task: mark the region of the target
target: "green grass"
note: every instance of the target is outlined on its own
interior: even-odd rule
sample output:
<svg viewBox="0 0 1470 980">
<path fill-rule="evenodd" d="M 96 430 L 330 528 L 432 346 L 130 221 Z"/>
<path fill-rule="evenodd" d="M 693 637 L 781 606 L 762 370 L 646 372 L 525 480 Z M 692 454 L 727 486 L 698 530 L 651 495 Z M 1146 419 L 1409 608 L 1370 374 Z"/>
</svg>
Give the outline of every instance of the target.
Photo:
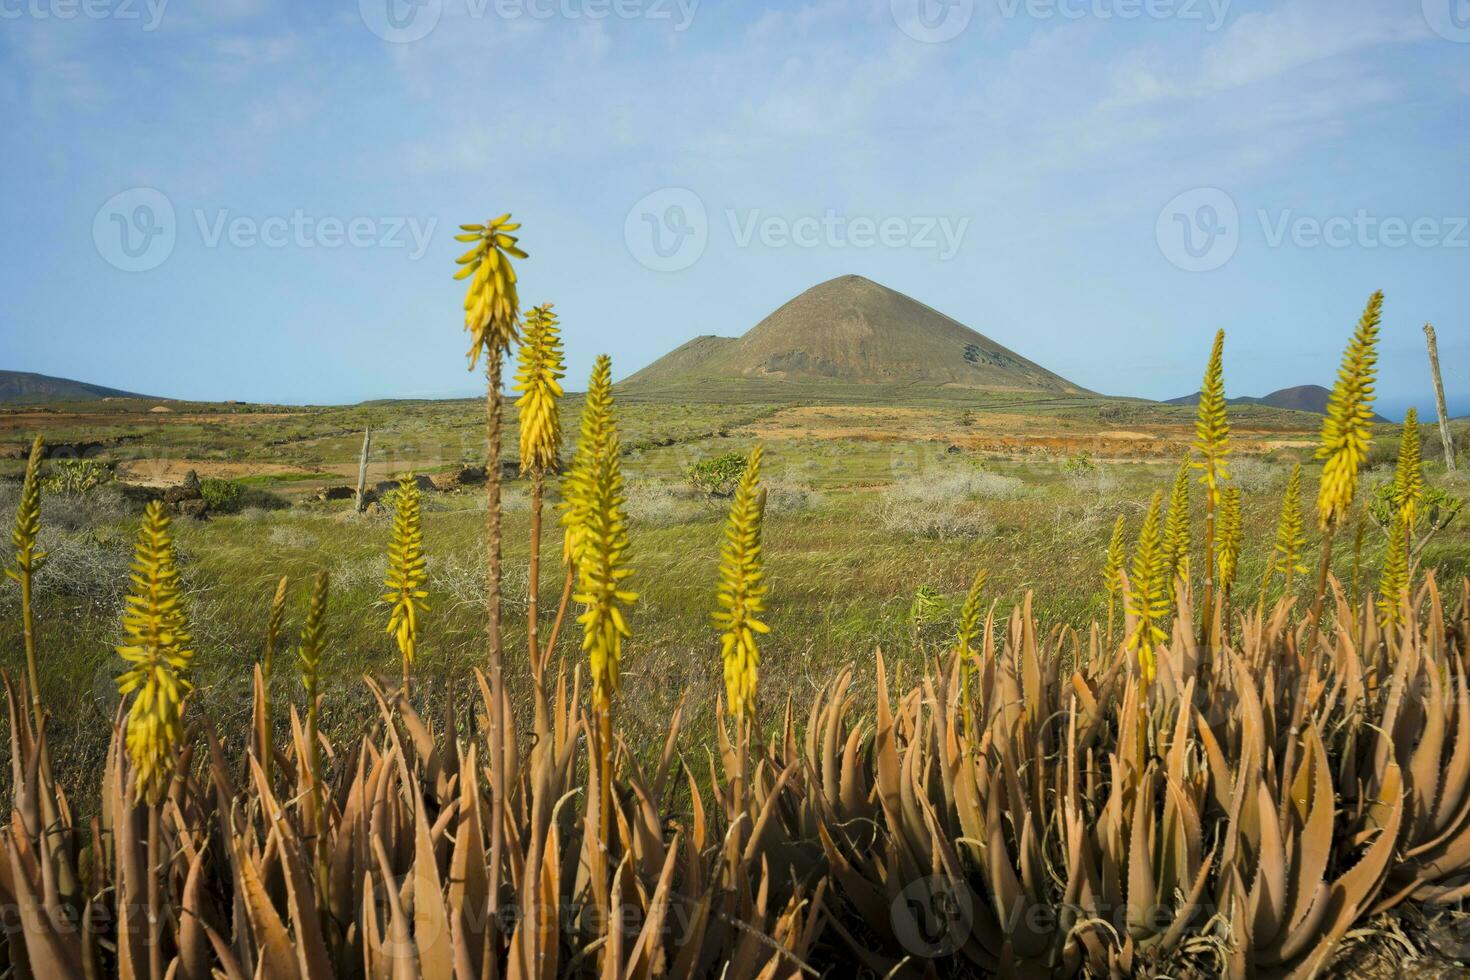
<svg viewBox="0 0 1470 980">
<path fill-rule="evenodd" d="M 1084 630 L 1106 610 L 1099 579 L 1114 516 L 1127 516 L 1130 551 L 1148 496 L 1171 482 L 1176 454 L 1069 469 L 1066 454 L 951 452 L 945 440 L 795 437 L 767 441 L 765 477 L 771 488 L 765 535 L 772 633 L 763 647 L 761 687 L 767 725 L 788 695 L 800 709 L 840 664 L 858 663 L 858 684 L 869 684 L 875 647 L 912 669 L 950 636 L 959 601 L 979 566 L 990 570 L 988 594 L 1001 618 L 1029 591 L 1040 620 Z M 396 678 L 398 666 L 380 597 L 388 517 L 352 515 L 350 502 L 298 502 L 296 507 L 176 523 L 198 654 L 195 705 L 228 741 L 247 731 L 250 667 L 260 654 L 269 600 L 281 574 L 292 578 L 285 649 L 277 661 L 277 702 L 302 704 L 291 651 L 314 573 L 326 567 L 333 577 L 323 725 L 327 732 L 352 729 L 371 705 L 362 674 Z M 725 501 L 694 494 L 683 476 L 692 462 L 751 447 L 752 429 L 784 404 L 678 403 L 635 397 L 620 400 L 637 602 L 626 652 L 620 726 L 632 744 L 660 739 L 675 704 L 687 690 L 689 731 L 706 738 L 721 680 L 717 634 L 710 622 Z M 110 490 L 85 501 L 43 500 L 44 543 L 55 555 L 38 582 L 39 647 L 53 756 L 67 786 L 92 786 L 107 743 L 100 735 L 116 707 L 114 654 L 135 514 Z M 375 463 L 433 473 L 483 458 L 480 402 L 398 403 L 272 412 L 204 412 L 204 422 L 119 421 L 114 456 L 288 463 L 300 472 L 242 476 L 240 482 L 299 494 L 315 483 L 346 482 L 341 467 L 355 468 L 363 424 L 374 425 Z M 469 693 L 470 669 L 486 663 L 483 629 L 483 494 L 472 488 L 427 497 L 425 520 L 431 610 L 424 616 L 416 691 L 431 704 Z M 1288 464 L 1262 456 L 1235 460 L 1245 499 L 1246 542 L 1238 582 L 1242 602 L 1253 602 L 1274 530 Z M 506 486 L 506 646 L 512 692 L 524 703 L 528 682 L 524 644 L 528 518 L 525 482 Z M 1085 430 L 1117 402 L 1025 399 L 1027 414 L 1052 416 L 1051 434 Z M 1470 516 L 1432 543 L 1424 557 L 1448 582 L 1470 573 Z M 0 590 L 0 659 L 14 677 L 23 667 L 17 589 L 7 580 Z M 543 557 L 543 606 L 553 608 L 561 587 L 560 540 L 550 508 Z M 1156 425 L 1187 424 L 1191 410 L 1122 403 Z M 910 622 L 910 606 L 920 586 L 941 596 L 940 613 L 922 624 Z M 571 669 L 581 662 L 577 629 L 570 621 L 560 643 L 559 661 Z M 48 439 L 63 440 L 82 426 L 62 414 L 46 418 Z M 1376 571 L 1382 553 L 1382 533 L 1370 528 L 1364 565 Z M 1335 570 L 1350 582 L 1351 547 L 1338 546 Z M 0 507 L 14 509 L 14 483 L 0 482 Z M 565 432 L 575 434 L 577 401 L 568 400 Z M 1389 452 L 1364 479 L 1387 479 Z M 1196 556 L 1204 518 L 1195 489 Z M 1265 423 L 1232 408 L 1235 425 Z M 1446 487 L 1470 497 L 1464 473 Z M 1431 460 L 1431 481 L 1447 479 Z"/>
</svg>

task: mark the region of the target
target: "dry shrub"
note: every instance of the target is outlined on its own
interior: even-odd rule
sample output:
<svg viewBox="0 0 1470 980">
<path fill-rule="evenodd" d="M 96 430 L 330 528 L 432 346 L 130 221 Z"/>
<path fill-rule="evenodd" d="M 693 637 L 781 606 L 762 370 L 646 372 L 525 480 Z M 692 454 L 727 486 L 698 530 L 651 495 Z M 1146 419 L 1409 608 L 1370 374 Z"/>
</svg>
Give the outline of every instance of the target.
<svg viewBox="0 0 1470 980">
<path fill-rule="evenodd" d="M 640 524 L 658 527 L 672 526 L 706 518 L 714 511 L 706 497 L 687 488 L 665 482 L 647 481 L 631 481 L 625 488 L 625 508 L 628 518 Z"/>
<path fill-rule="evenodd" d="M 85 492 L 49 494 L 44 498 L 44 525 L 54 530 L 69 532 L 88 532 L 111 528 L 132 516 L 137 510 L 114 486 L 103 485 L 90 489 Z M 19 484 L 8 481 L 0 481 L 0 513 L 14 513 L 19 495 Z"/>
<path fill-rule="evenodd" d="M 380 591 L 387 572 L 387 560 L 382 554 L 370 554 L 336 561 L 330 566 L 333 591 L 351 594 Z"/>
<path fill-rule="evenodd" d="M 442 604 L 449 608 L 464 607 L 483 609 L 486 601 L 486 587 L 483 545 L 478 551 L 466 555 L 430 553 L 427 560 L 430 594 L 446 597 Z M 522 566 L 513 566 L 506 569 L 502 581 L 502 599 L 509 608 L 524 611 L 528 597 L 529 576 Z"/>
<path fill-rule="evenodd" d="M 708 495 L 694 490 L 685 485 L 655 480 L 636 480 L 629 482 L 625 489 L 627 516 L 638 524 L 655 527 L 666 527 L 707 520 L 719 512 L 722 505 L 719 501 L 711 501 Z M 771 481 L 764 484 L 767 493 L 766 514 L 796 514 L 820 507 L 823 497 L 809 485 L 784 481 Z"/>
<path fill-rule="evenodd" d="M 1290 468 L 1270 462 L 1266 459 L 1258 457 L 1240 457 L 1230 462 L 1230 471 L 1233 484 L 1248 493 L 1261 493 L 1278 490 L 1284 487 L 1290 473 Z"/>
<path fill-rule="evenodd" d="M 44 574 L 34 582 L 38 599 L 75 599 L 107 604 L 118 602 L 127 585 L 132 545 L 119 525 L 133 510 L 124 498 L 110 487 L 100 487 L 84 492 L 46 496 L 38 545 L 47 555 Z M 13 512 L 19 497 L 19 485 L 8 481 L 0 484 L 0 508 Z M 19 603 L 18 591 L 7 577 L 0 588 L 9 618 L 9 607 Z"/>
<path fill-rule="evenodd" d="M 1067 485 L 1074 494 L 1087 496 L 1094 499 L 1111 496 L 1117 491 L 1119 484 L 1118 478 L 1112 468 L 1104 464 L 1094 464 L 1091 468 L 1063 470 L 1063 477 Z"/>
<path fill-rule="evenodd" d="M 990 500 L 1013 500 L 1031 493 L 1030 488 L 1020 478 L 973 469 L 958 469 L 935 476 L 916 476 L 899 481 L 882 495 L 878 504 L 878 516 L 884 527 L 891 531 L 916 537 L 946 540 L 977 537 L 987 530 L 990 523 L 980 502 Z"/>
<path fill-rule="evenodd" d="M 309 551 L 315 549 L 319 542 L 317 537 L 299 526 L 291 525 L 278 525 L 271 528 L 267 536 L 268 543 L 275 548 L 290 550 Z"/>
<path fill-rule="evenodd" d="M 925 506 L 885 496 L 878 504 L 878 516 L 883 526 L 889 531 L 914 537 L 941 540 L 952 540 L 978 537 L 988 529 L 989 525 L 983 510 L 975 505 L 944 504 Z"/>
<path fill-rule="evenodd" d="M 768 494 L 766 509 L 767 514 L 779 515 L 800 513 L 820 508 L 824 502 L 823 494 L 806 484 L 772 480 L 765 484 Z"/>
<path fill-rule="evenodd" d="M 131 559 L 131 543 L 120 534 L 105 530 L 73 532 L 52 531 L 43 527 L 39 544 L 47 554 L 45 574 L 37 580 L 37 595 L 43 597 L 86 600 L 106 604 L 118 602 L 126 587 Z"/>
</svg>

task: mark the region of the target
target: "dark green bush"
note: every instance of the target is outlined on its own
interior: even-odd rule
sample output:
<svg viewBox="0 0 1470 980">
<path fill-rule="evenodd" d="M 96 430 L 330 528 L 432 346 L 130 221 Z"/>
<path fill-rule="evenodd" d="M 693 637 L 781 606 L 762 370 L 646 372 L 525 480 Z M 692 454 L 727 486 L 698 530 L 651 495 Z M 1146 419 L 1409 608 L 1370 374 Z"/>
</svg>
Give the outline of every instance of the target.
<svg viewBox="0 0 1470 980">
<path fill-rule="evenodd" d="M 237 514 L 252 507 L 261 510 L 280 510 L 291 505 L 290 501 L 278 494 L 236 480 L 202 479 L 199 487 L 211 514 Z"/>
<path fill-rule="evenodd" d="M 221 479 L 206 479 L 201 482 L 201 493 L 211 512 L 218 513 L 235 513 L 242 509 L 242 502 L 245 492 L 245 487 L 233 481 Z"/>
<path fill-rule="evenodd" d="M 746 457 L 739 452 L 732 452 L 702 460 L 690 466 L 685 473 L 693 489 L 709 496 L 726 497 L 733 495 L 746 466 Z"/>
<path fill-rule="evenodd" d="M 249 508 L 268 510 L 282 509 L 290 506 L 289 501 L 277 494 L 236 481 L 220 479 L 206 479 L 201 482 L 201 491 L 211 513 L 222 514 L 234 514 Z"/>
</svg>

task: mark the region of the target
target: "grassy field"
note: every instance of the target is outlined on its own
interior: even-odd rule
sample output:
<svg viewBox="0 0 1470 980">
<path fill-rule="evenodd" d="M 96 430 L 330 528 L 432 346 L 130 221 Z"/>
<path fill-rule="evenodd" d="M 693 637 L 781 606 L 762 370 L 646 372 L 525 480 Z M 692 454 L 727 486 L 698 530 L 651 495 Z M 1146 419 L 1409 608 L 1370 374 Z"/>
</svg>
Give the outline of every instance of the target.
<svg viewBox="0 0 1470 980">
<path fill-rule="evenodd" d="M 631 744 L 655 745 L 676 702 L 687 693 L 689 731 L 702 738 L 721 680 L 717 640 L 710 619 L 725 501 L 693 490 L 685 471 L 698 461 L 765 443 L 770 494 L 766 534 L 773 631 L 763 652 L 762 685 L 768 700 L 789 695 L 802 707 L 840 663 L 869 663 L 877 646 L 913 671 L 952 635 L 959 602 L 976 568 L 987 568 L 999 615 L 1031 591 L 1039 620 L 1082 629 L 1106 614 L 1100 567 L 1114 518 L 1124 514 L 1131 543 L 1151 492 L 1167 488 L 1192 435 L 1193 410 L 1121 400 L 943 393 L 897 402 L 898 392 L 834 399 L 828 389 L 781 401 L 653 397 L 634 390 L 619 399 L 638 602 L 625 658 L 622 724 Z M 390 519 L 380 510 L 358 517 L 348 501 L 317 502 L 317 489 L 354 482 L 363 426 L 374 427 L 373 481 L 411 471 L 442 477 L 482 458 L 483 404 L 471 401 L 395 402 L 316 408 L 168 403 L 169 413 L 151 412 L 152 403 L 112 401 L 0 412 L 0 447 L 21 447 L 37 431 L 54 446 L 106 461 L 127 482 L 166 486 L 188 473 L 240 482 L 280 506 L 177 522 L 197 648 L 198 703 L 231 738 L 247 729 L 249 664 L 259 656 L 269 598 L 282 574 L 293 580 L 287 629 L 300 627 L 309 579 L 324 567 L 334 579 L 325 726 L 355 725 L 369 704 L 361 673 L 393 676 L 398 665 L 379 598 Z M 114 712 L 118 626 L 138 505 L 105 486 L 88 494 L 45 498 L 43 544 L 53 556 L 38 585 L 44 694 L 55 718 L 50 734 L 59 772 L 90 776 L 103 761 L 97 725 Z M 468 668 L 483 664 L 483 491 L 470 487 L 426 498 L 431 612 L 424 618 L 419 675 L 423 696 L 443 701 L 443 677 L 468 685 Z M 1241 603 L 1255 600 L 1291 463 L 1307 463 L 1307 488 L 1316 486 L 1310 455 L 1318 423 L 1314 416 L 1252 407 L 1232 409 L 1235 479 L 1245 494 L 1246 543 L 1235 595 Z M 506 491 L 509 649 L 525 643 L 527 486 L 515 480 Z M 1434 539 L 1423 559 L 1451 583 L 1470 572 L 1470 522 L 1462 521 Z M 559 535 L 544 542 L 542 600 L 553 605 L 561 583 Z M 1429 481 L 1461 497 L 1470 493 L 1464 473 L 1446 475 L 1427 426 Z M 1397 432 L 1381 425 L 1367 484 L 1388 480 Z M 0 633 L 4 664 L 14 673 L 23 663 L 18 628 Z M 1369 523 L 1361 563 L 1377 570 L 1384 534 Z M 0 593 L 0 615 L 13 624 L 20 604 L 9 581 Z M 1354 548 L 1338 546 L 1336 572 L 1351 587 Z M 525 657 L 510 659 L 512 691 L 526 695 Z M 564 662 L 580 662 L 575 627 L 561 633 Z M 17 485 L 0 481 L 0 509 L 13 510 Z M 581 405 L 573 396 L 564 407 L 569 437 Z M 285 670 L 279 698 L 301 699 Z M 20 472 L 20 459 L 0 460 L 6 478 Z"/>
</svg>

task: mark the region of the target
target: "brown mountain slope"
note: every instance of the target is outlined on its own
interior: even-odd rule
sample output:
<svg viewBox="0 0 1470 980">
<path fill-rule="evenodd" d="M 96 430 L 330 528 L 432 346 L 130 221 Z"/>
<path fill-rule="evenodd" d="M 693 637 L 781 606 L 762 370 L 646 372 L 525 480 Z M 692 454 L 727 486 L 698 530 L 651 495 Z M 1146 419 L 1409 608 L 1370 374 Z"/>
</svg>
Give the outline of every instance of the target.
<svg viewBox="0 0 1470 980">
<path fill-rule="evenodd" d="M 141 398 L 150 397 L 89 383 L 27 372 L 0 370 L 0 403 L 12 403 L 77 402 L 111 397 L 120 398 Z"/>
<path fill-rule="evenodd" d="M 742 378 L 810 383 L 876 384 L 1047 391 L 1061 393 L 1085 393 L 1078 386 L 910 297 L 862 277 L 851 274 L 819 284 L 789 301 L 739 338 L 697 337 L 625 380 L 625 385 L 654 387 L 710 379 Z"/>
<path fill-rule="evenodd" d="M 1255 405 L 1308 412 L 1325 416 L 1332 391 L 1319 385 L 1309 384 L 1280 389 L 1261 397 L 1243 396 L 1226 399 L 1228 403 L 1234 405 Z M 1167 400 L 1164 404 L 1193 406 L 1199 404 L 1200 392 Z M 1372 418 L 1376 423 L 1389 421 L 1375 413 Z"/>
</svg>

